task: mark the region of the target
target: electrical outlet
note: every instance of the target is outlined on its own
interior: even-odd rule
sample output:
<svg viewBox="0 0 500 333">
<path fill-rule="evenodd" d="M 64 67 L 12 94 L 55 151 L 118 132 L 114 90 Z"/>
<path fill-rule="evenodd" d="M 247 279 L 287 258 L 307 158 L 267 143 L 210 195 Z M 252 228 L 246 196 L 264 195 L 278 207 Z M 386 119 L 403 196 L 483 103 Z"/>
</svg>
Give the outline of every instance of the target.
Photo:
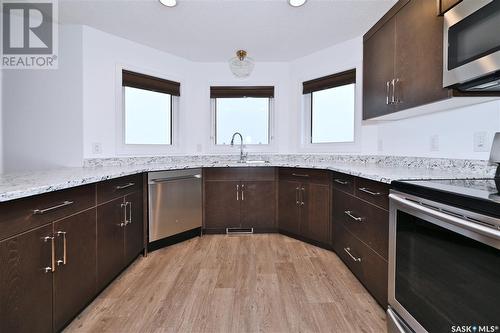
<svg viewBox="0 0 500 333">
<path fill-rule="evenodd" d="M 475 132 L 473 136 L 473 151 L 476 152 L 489 152 L 491 143 L 489 142 L 489 138 L 487 132 Z"/>
<path fill-rule="evenodd" d="M 439 146 L 439 135 L 432 135 L 430 141 L 430 150 L 433 151 L 439 151 L 440 147 Z"/>
<path fill-rule="evenodd" d="M 95 154 L 101 154 L 102 152 L 102 148 L 101 143 L 92 143 L 92 153 Z"/>
</svg>

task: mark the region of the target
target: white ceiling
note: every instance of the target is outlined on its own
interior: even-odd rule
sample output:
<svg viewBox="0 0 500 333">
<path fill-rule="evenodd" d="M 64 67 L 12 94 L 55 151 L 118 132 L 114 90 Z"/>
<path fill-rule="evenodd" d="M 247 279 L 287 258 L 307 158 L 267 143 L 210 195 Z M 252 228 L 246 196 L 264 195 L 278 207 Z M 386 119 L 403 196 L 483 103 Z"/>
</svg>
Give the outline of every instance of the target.
<svg viewBox="0 0 500 333">
<path fill-rule="evenodd" d="M 245 49 L 255 61 L 289 61 L 364 34 L 397 0 L 309 0 L 303 7 L 295 8 L 288 5 L 287 0 L 178 0 L 178 6 L 171 8 L 164 7 L 156 0 L 59 0 L 60 21 L 64 23 L 83 24 L 195 61 L 208 62 L 227 61 L 237 49 Z"/>
</svg>

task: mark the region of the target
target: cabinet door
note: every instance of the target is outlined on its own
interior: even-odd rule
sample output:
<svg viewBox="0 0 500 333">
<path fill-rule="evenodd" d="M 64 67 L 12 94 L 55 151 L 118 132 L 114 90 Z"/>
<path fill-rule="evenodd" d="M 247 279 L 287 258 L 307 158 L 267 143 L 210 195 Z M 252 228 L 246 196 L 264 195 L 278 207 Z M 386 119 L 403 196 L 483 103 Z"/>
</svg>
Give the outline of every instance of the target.
<svg viewBox="0 0 500 333">
<path fill-rule="evenodd" d="M 443 17 L 436 15 L 436 2 L 427 0 L 411 0 L 395 15 L 396 23 L 395 78 L 399 79 L 395 92 L 398 102 L 396 106 L 398 111 L 440 100 L 448 97 L 448 89 L 444 89 L 442 85 L 443 53 Z"/>
<path fill-rule="evenodd" d="M 241 188 L 240 181 L 205 181 L 205 229 L 223 229 L 229 227 L 241 227 L 240 218 Z"/>
<path fill-rule="evenodd" d="M 395 19 L 393 18 L 387 22 L 374 34 L 368 39 L 364 41 L 363 54 L 363 119 L 369 119 L 391 113 L 395 111 L 394 105 L 388 105 L 387 102 L 388 91 L 387 82 L 394 78 L 395 35 Z"/>
<path fill-rule="evenodd" d="M 300 200 L 299 200 L 301 184 L 299 182 L 286 180 L 279 180 L 279 198 L 278 202 L 279 218 L 279 229 L 288 232 L 295 234 L 299 234 L 300 208 Z"/>
<path fill-rule="evenodd" d="M 127 204 L 126 211 L 127 209 L 127 224 L 125 228 L 125 263 L 127 264 L 134 260 L 144 247 L 143 240 L 143 207 L 142 192 L 136 192 L 126 196 L 125 201 Z"/>
<path fill-rule="evenodd" d="M 124 214 L 125 210 L 123 198 L 119 198 L 97 207 L 97 286 L 99 291 L 105 287 L 121 270 L 124 266 Z"/>
<path fill-rule="evenodd" d="M 44 268 L 52 266 L 51 245 L 51 239 L 44 240 L 44 238 L 53 236 L 51 224 L 0 242 L 0 261 L 1 265 L 0 276 L 0 332 L 52 332 L 53 280 L 53 274 L 49 269 L 48 273 Z"/>
<path fill-rule="evenodd" d="M 56 331 L 61 330 L 67 322 L 80 312 L 93 297 L 96 291 L 96 209 L 94 208 L 54 223 L 54 231 L 56 246 L 56 271 L 54 275 L 54 327 Z"/>
<path fill-rule="evenodd" d="M 330 211 L 331 203 L 330 188 L 328 185 L 312 184 L 308 184 L 303 201 L 304 203 L 301 213 L 303 216 L 301 219 L 301 224 L 304 224 L 305 234 L 306 237 L 324 244 L 330 244 L 330 223 L 331 209 Z"/>
<path fill-rule="evenodd" d="M 246 181 L 241 184 L 242 188 L 241 193 L 241 215 L 242 227 L 251 228 L 255 228 L 256 230 L 269 231 L 275 229 L 275 204 L 276 198 L 275 181 Z"/>
</svg>

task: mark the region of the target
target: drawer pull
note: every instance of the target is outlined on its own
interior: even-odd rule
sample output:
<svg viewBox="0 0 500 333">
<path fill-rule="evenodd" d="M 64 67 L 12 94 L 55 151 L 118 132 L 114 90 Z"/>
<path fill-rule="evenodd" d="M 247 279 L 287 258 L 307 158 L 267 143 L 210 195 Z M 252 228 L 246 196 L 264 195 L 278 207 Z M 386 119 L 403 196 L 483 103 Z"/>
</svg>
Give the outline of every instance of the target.
<svg viewBox="0 0 500 333">
<path fill-rule="evenodd" d="M 334 182 L 339 183 L 337 184 L 345 185 L 349 184 L 349 182 L 341 179 L 334 179 Z"/>
<path fill-rule="evenodd" d="M 351 250 L 350 247 L 346 247 L 348 248 L 344 248 L 344 251 L 350 256 L 353 261 L 357 262 L 361 262 L 361 258 L 359 257 L 357 257 L 357 258 L 352 255 L 350 251 Z"/>
<path fill-rule="evenodd" d="M 114 188 L 117 190 L 121 190 L 131 187 L 135 185 L 135 183 L 131 182 L 130 183 L 123 185 L 119 185 Z"/>
<path fill-rule="evenodd" d="M 309 175 L 307 174 L 302 174 L 292 173 L 292 176 L 299 177 L 309 177 Z"/>
<path fill-rule="evenodd" d="M 357 217 L 353 215 L 352 211 L 347 210 L 347 211 L 344 212 L 347 216 L 354 220 L 358 222 L 361 222 L 365 219 L 361 217 Z"/>
<path fill-rule="evenodd" d="M 360 190 L 360 191 L 368 194 L 374 196 L 380 196 L 383 194 L 379 192 L 374 192 L 367 188 L 363 187 L 362 187 L 358 189 Z"/>
<path fill-rule="evenodd" d="M 33 214 L 36 215 L 40 215 L 62 208 L 73 204 L 75 202 L 71 201 L 65 201 L 60 204 L 48 208 L 42 209 L 37 209 L 33 210 Z"/>
</svg>

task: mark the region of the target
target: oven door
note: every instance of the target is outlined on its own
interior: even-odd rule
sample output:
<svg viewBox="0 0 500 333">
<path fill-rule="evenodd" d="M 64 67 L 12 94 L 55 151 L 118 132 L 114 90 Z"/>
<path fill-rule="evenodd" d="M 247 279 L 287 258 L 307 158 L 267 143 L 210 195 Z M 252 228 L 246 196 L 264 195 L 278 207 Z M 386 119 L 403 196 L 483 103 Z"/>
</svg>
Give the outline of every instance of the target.
<svg viewBox="0 0 500 333">
<path fill-rule="evenodd" d="M 446 87 L 464 83 L 493 73 L 500 70 L 500 35 L 499 31 L 500 21 L 500 1 L 492 0 L 464 0 L 444 14 L 443 56 L 443 86 Z"/>
<path fill-rule="evenodd" d="M 393 310 L 414 332 L 458 332 L 455 327 L 469 327 L 477 326 L 477 332 L 496 332 L 500 322 L 500 310 L 498 303 L 500 295 L 500 220 L 458 209 L 398 192 L 392 191 L 390 195 L 389 262 L 389 315 Z M 473 222 L 470 218 L 489 223 L 484 225 Z M 478 330 L 481 326 L 492 330 Z M 462 214 L 467 214 L 467 220 Z M 392 316 L 388 316 L 389 323 Z"/>
</svg>

